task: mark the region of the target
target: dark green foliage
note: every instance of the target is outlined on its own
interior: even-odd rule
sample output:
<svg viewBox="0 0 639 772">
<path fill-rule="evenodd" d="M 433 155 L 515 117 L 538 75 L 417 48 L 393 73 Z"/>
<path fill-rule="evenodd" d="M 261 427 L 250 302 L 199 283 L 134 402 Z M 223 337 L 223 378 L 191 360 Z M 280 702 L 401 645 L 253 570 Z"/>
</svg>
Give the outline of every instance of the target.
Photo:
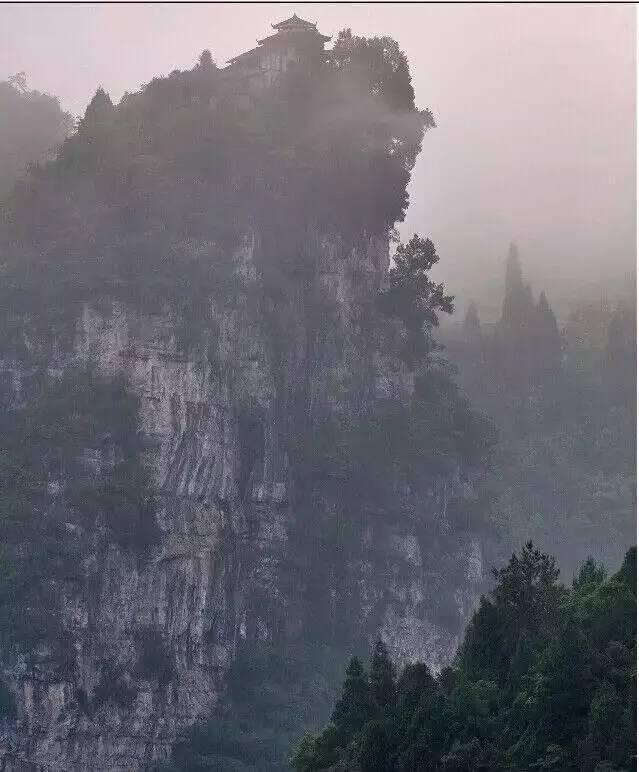
<svg viewBox="0 0 639 772">
<path fill-rule="evenodd" d="M 554 560 L 527 544 L 505 567 L 495 572 L 496 586 L 473 617 L 455 665 L 434 679 L 424 665 L 408 665 L 396 683 L 397 701 L 374 709 L 368 722 L 352 721 L 350 734 L 341 733 L 334 720 L 318 738 L 305 737 L 292 762 L 300 772 L 329 769 L 410 772 L 427 769 L 436 772 L 481 772 L 543 769 L 558 772 L 596 772 L 635 769 L 636 701 L 636 550 L 628 552 L 621 570 L 608 580 L 592 559 L 586 562 L 569 590 L 558 584 Z M 342 701 L 353 692 L 353 680 L 365 695 L 366 675 L 360 666 L 347 676 Z"/>
<path fill-rule="evenodd" d="M 375 645 L 370 670 L 370 685 L 377 704 L 384 708 L 388 708 L 394 706 L 396 700 L 395 677 L 395 670 L 386 647 L 382 641 L 378 640 Z"/>
<path fill-rule="evenodd" d="M 357 657 L 353 657 L 348 666 L 341 696 L 337 702 L 331 716 L 331 720 L 337 731 L 337 736 L 345 740 L 363 728 L 366 723 L 372 719 L 376 712 L 375 695 L 369 679 Z"/>
<path fill-rule="evenodd" d="M 27 407 L 4 409 L 0 417 L 0 629 L 8 641 L 31 648 L 44 641 L 52 644 L 60 636 L 60 595 L 79 588 L 85 577 L 84 558 L 102 541 L 119 543 L 123 548 L 143 552 L 158 538 L 153 505 L 148 493 L 146 473 L 140 457 L 143 447 L 137 431 L 137 404 L 122 379 L 101 379 L 86 372 L 68 372 L 60 382 L 44 374 L 32 376 L 30 385 L 25 379 L 23 392 L 31 396 Z"/>
<path fill-rule="evenodd" d="M 502 686 L 507 681 L 516 683 L 521 674 L 525 673 L 536 654 L 537 646 L 545 644 L 556 627 L 558 620 L 554 614 L 558 608 L 558 599 L 561 591 L 556 582 L 559 574 L 553 559 L 543 554 L 529 542 L 522 549 L 519 555 L 514 554 L 506 567 L 493 572 L 497 583 L 489 597 L 484 597 L 467 630 L 460 656 L 463 670 L 476 678 L 495 682 Z"/>
<path fill-rule="evenodd" d="M 435 346 L 432 336 L 432 329 L 438 325 L 438 312 L 453 313 L 453 296 L 445 295 L 443 284 L 437 284 L 429 277 L 429 272 L 439 259 L 432 241 L 420 238 L 416 233 L 408 243 L 399 245 L 394 256 L 394 265 L 390 271 L 390 287 L 381 297 L 382 308 L 388 315 L 400 318 L 405 326 L 406 334 L 404 345 L 403 356 L 409 364 L 414 364 L 426 358 Z"/>
<path fill-rule="evenodd" d="M 172 762 L 168 769 L 187 770 L 281 770 L 288 768 L 287 760 L 291 749 L 303 734 L 326 720 L 335 697 L 333 685 L 337 681 L 340 659 L 335 651 L 321 646 L 277 646 L 264 642 L 243 645 L 228 675 L 228 688 L 225 698 L 206 723 L 196 725 L 174 749 Z"/>
</svg>

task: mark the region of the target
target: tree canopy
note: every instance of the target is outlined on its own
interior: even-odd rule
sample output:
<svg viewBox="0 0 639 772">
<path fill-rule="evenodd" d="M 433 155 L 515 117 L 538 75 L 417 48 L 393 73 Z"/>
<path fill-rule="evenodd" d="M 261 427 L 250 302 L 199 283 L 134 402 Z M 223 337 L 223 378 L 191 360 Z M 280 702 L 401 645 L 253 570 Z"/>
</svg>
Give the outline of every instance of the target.
<svg viewBox="0 0 639 772">
<path fill-rule="evenodd" d="M 4 199 L 9 193 L 13 185 L 27 170 L 29 165 L 41 163 L 54 157 L 59 147 L 71 132 L 73 127 L 72 117 L 61 109 L 58 99 L 54 96 L 29 89 L 25 73 L 21 72 L 0 83 L 0 200 Z"/>
<path fill-rule="evenodd" d="M 528 544 L 494 575 L 497 582 L 472 619 L 456 661 L 434 678 L 423 664 L 407 665 L 396 681 L 389 662 L 382 666 L 388 686 L 380 692 L 378 675 L 385 650 L 377 643 L 368 674 L 357 659 L 352 661 L 330 724 L 320 736 L 304 738 L 292 760 L 293 766 L 300 771 L 331 770 L 379 772 L 409 772 L 427 769 L 437 772 L 481 772 L 532 769 L 582 772 L 629 771 L 635 768 L 636 652 L 636 549 L 629 551 L 620 570 L 610 578 L 592 559 L 586 561 L 570 587 L 560 586 L 553 559 Z"/>
</svg>

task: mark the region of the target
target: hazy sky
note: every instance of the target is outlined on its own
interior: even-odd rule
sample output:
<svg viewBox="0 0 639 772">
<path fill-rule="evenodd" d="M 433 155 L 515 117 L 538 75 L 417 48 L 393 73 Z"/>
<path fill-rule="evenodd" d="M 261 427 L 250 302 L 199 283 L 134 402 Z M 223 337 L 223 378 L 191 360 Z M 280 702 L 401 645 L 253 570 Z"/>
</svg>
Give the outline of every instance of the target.
<svg viewBox="0 0 639 772">
<path fill-rule="evenodd" d="M 524 265 L 537 290 L 544 286 L 557 301 L 571 286 L 630 269 L 635 260 L 635 8 L 616 5 L 536 5 L 272 4 L 54 5 L 0 5 L 0 78 L 25 70 L 31 87 L 58 95 L 65 108 L 79 115 L 99 84 L 116 100 L 157 75 L 192 66 L 201 50 L 209 48 L 219 65 L 270 32 L 270 24 L 295 13 L 316 22 L 323 33 L 335 35 L 343 26 L 363 35 L 386 34 L 396 38 L 409 58 L 418 105 L 433 110 L 438 127 L 427 134 L 411 185 L 411 206 L 401 234 L 419 233 L 433 237 L 442 259 L 438 273 L 464 300 L 500 275 L 509 240 L 517 240 Z"/>
</svg>

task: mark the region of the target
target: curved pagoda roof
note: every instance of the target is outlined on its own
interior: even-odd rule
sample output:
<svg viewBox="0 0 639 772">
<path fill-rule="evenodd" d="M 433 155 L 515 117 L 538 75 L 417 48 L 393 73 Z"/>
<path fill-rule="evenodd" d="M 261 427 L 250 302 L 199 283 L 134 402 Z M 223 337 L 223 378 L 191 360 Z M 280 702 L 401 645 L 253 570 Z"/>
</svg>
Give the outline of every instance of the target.
<svg viewBox="0 0 639 772">
<path fill-rule="evenodd" d="M 278 23 L 270 25 L 275 29 L 281 30 L 292 29 L 316 29 L 317 24 L 302 19 L 295 14 L 291 17 Z"/>
<path fill-rule="evenodd" d="M 234 64 L 242 61 L 250 59 L 260 51 L 259 47 L 250 50 L 242 53 L 228 60 L 227 60 L 230 64 Z"/>
<path fill-rule="evenodd" d="M 277 39 L 280 33 L 303 31 L 313 33 L 324 42 L 331 41 L 331 36 L 322 35 L 317 29 L 317 23 L 310 22 L 301 18 L 294 14 L 294 15 L 280 22 L 271 25 L 277 32 L 273 35 L 267 36 L 266 38 L 256 41 L 261 45 L 267 42 Z"/>
<path fill-rule="evenodd" d="M 254 57 L 260 50 L 259 46 L 281 40 L 285 37 L 286 33 L 295 32 L 299 32 L 312 33 L 313 36 L 325 43 L 331 40 L 331 36 L 327 36 L 320 33 L 317 29 L 317 22 L 313 23 L 303 19 L 294 14 L 294 15 L 280 22 L 271 25 L 276 32 L 273 34 L 262 39 L 257 40 L 258 47 L 242 53 L 228 60 L 230 64 L 233 64 L 248 60 Z"/>
</svg>

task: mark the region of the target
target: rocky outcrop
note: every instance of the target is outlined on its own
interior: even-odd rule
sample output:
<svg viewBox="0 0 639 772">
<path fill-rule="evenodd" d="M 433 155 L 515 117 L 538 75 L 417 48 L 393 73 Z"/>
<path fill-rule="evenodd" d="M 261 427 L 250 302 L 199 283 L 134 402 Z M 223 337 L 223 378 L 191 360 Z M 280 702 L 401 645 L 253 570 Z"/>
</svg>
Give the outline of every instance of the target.
<svg viewBox="0 0 639 772">
<path fill-rule="evenodd" d="M 350 402 L 411 394 L 412 376 L 396 355 L 398 330 L 392 322 L 375 331 L 374 346 L 360 310 L 388 281 L 388 243 L 364 237 L 354 248 L 333 237 L 316 237 L 316 274 L 320 300 L 314 324 L 321 334 L 310 336 L 305 298 L 290 298 L 285 347 L 279 347 L 263 318 L 272 310 L 255 303 L 257 236 L 251 235 L 235 255 L 236 274 L 242 280 L 230 303 L 211 298 L 211 311 L 203 339 L 187 350 L 181 344 L 171 315 L 148 316 L 114 301 L 106 312 L 87 305 L 80 316 L 72 353 L 53 357 L 50 369 L 60 371 L 72 364 L 93 364 L 104 374 L 124 373 L 140 399 L 139 428 L 148 442 L 147 458 L 158 503 L 159 547 L 145 560 L 111 547 L 92 556 L 85 592 L 66 599 L 64 610 L 67 652 L 65 677 L 24 660 L 5 663 L 5 678 L 18 695 L 19 721 L 2 727 L 3 769 L 74 770 L 137 770 L 169 755 L 172 743 L 187 726 L 207 714 L 223 692 L 225 675 L 241 638 L 269 638 L 297 625 L 280 583 L 279 564 L 287 549 L 288 526 L 294 514 L 290 462 L 286 448 L 287 421 L 301 403 L 310 415 L 321 409 L 346 409 Z M 411 569 L 394 580 L 380 630 L 398 659 L 423 659 L 438 669 L 452 657 L 457 641 L 454 634 L 426 620 L 422 610 L 429 572 L 416 534 L 404 533 L 388 537 L 399 560 Z M 468 574 L 457 592 L 460 618 L 469 614 L 482 575 L 480 544 L 463 544 L 456 559 Z M 444 517 L 447 491 L 433 491 L 432 509 Z M 19 369 L 6 362 L 19 394 Z M 365 583 L 368 569 L 363 565 L 353 569 Z M 451 490 L 460 482 L 444 481 Z"/>
</svg>

